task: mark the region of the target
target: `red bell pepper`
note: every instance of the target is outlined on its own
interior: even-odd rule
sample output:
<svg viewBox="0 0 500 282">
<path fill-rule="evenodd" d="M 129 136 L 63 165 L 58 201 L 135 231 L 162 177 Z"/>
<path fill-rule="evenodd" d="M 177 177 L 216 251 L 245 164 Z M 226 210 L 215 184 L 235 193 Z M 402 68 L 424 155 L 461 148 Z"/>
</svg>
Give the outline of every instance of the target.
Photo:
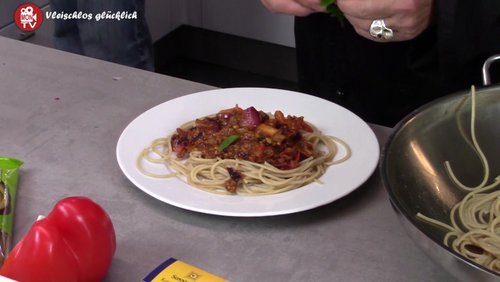
<svg viewBox="0 0 500 282">
<path fill-rule="evenodd" d="M 0 275 L 22 282 L 38 281 L 67 282 L 75 281 L 96 282 L 103 280 L 111 264 L 116 247 L 116 240 L 114 228 L 110 218 L 104 209 L 90 199 L 83 197 L 69 197 L 61 200 L 57 203 L 47 217 L 35 222 L 28 232 L 9 254 L 4 264 L 0 270 Z"/>
</svg>

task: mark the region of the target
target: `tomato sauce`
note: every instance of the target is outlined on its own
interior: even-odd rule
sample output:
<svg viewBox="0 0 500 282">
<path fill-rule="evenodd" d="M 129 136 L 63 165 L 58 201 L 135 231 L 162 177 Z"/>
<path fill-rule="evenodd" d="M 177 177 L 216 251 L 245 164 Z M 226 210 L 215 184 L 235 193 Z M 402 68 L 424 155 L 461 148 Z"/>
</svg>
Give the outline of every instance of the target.
<svg viewBox="0 0 500 282">
<path fill-rule="evenodd" d="M 314 146 L 304 138 L 303 133 L 313 131 L 312 127 L 304 121 L 303 117 L 286 116 L 280 111 L 276 111 L 272 117 L 261 111 L 257 111 L 253 106 L 246 109 L 236 106 L 229 109 L 222 110 L 213 116 L 197 119 L 193 127 L 185 129 L 179 127 L 171 139 L 172 149 L 178 158 L 187 158 L 190 152 L 195 151 L 201 152 L 201 157 L 209 159 L 217 158 L 226 159 L 239 159 L 259 163 L 268 163 L 282 170 L 292 169 L 298 166 L 301 161 L 315 155 Z"/>
</svg>

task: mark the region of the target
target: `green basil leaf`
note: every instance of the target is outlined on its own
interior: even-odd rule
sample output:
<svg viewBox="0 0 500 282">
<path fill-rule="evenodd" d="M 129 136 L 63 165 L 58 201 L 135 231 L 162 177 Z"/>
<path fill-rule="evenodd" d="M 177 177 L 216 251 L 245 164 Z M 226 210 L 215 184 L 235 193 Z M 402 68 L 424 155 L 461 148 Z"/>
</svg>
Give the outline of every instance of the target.
<svg viewBox="0 0 500 282">
<path fill-rule="evenodd" d="M 239 136 L 237 135 L 231 135 L 229 136 L 223 140 L 223 141 L 219 146 L 219 150 L 222 151 L 232 144 L 233 143 L 239 139 Z"/>
<path fill-rule="evenodd" d="M 336 0 L 321 0 L 320 2 L 323 7 L 326 7 L 332 4 L 335 4 Z"/>
<path fill-rule="evenodd" d="M 345 18 L 342 12 L 338 7 L 336 4 L 336 0 L 321 0 L 321 5 L 326 8 L 326 13 L 338 19 L 342 26 L 344 25 L 344 20 Z"/>
</svg>

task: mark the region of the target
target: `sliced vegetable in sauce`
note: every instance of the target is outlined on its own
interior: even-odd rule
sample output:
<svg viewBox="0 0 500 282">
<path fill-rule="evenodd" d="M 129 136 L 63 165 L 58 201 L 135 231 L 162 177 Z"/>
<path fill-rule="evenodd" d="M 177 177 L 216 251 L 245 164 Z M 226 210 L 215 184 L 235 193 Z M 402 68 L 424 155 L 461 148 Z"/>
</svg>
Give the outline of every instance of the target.
<svg viewBox="0 0 500 282">
<path fill-rule="evenodd" d="M 237 135 L 231 135 L 229 136 L 223 140 L 223 141 L 219 146 L 219 150 L 222 151 L 232 144 L 232 143 L 236 142 L 239 138 L 239 136 Z"/>
</svg>

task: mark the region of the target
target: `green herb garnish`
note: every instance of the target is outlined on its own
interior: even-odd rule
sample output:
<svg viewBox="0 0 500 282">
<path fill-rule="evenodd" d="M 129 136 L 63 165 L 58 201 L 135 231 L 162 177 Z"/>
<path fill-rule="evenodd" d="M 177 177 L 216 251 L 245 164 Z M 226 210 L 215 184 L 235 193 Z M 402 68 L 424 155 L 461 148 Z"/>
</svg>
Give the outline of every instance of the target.
<svg viewBox="0 0 500 282">
<path fill-rule="evenodd" d="M 344 24 L 344 20 L 345 18 L 342 12 L 338 7 L 336 4 L 336 0 L 321 0 L 321 5 L 326 8 L 326 13 L 337 18 L 342 25 Z"/>
<path fill-rule="evenodd" d="M 223 140 L 223 141 L 219 146 L 219 151 L 223 151 L 225 149 L 240 138 L 239 137 L 238 135 L 231 135 L 229 136 Z"/>
</svg>

